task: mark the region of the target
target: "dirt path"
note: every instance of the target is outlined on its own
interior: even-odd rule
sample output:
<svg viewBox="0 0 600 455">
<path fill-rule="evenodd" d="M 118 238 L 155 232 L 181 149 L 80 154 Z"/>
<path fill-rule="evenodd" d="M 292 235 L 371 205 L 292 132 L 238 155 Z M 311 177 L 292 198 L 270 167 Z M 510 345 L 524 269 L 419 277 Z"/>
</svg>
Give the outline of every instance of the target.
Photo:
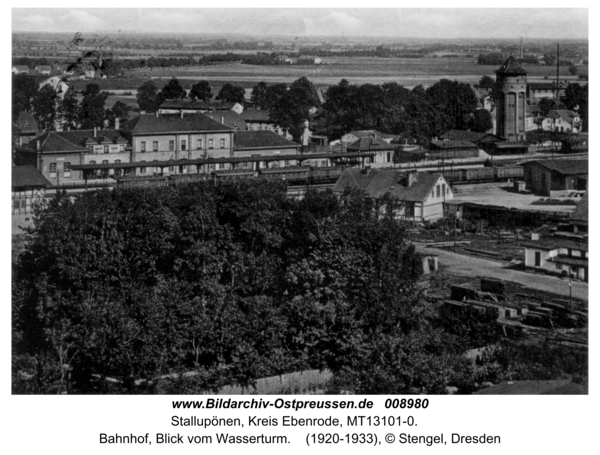
<svg viewBox="0 0 600 455">
<path fill-rule="evenodd" d="M 417 245 L 417 251 L 425 253 L 438 255 L 440 267 L 445 267 L 448 273 L 459 276 L 472 277 L 491 277 L 518 283 L 526 287 L 568 297 L 569 293 L 568 281 L 560 278 L 523 272 L 516 270 L 508 269 L 508 263 L 495 261 L 463 255 L 435 248 L 427 248 L 421 245 Z M 572 282 L 573 297 L 583 300 L 588 301 L 588 283 Z"/>
</svg>

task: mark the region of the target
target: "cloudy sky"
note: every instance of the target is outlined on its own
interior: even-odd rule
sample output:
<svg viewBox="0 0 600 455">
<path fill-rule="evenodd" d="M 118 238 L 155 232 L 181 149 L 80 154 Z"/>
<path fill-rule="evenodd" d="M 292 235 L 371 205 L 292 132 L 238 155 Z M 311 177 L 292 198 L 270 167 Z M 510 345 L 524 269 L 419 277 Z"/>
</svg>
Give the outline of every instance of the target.
<svg viewBox="0 0 600 455">
<path fill-rule="evenodd" d="M 126 9 L 104 8 L 71 9 L 13 8 L 12 13 L 12 31 L 91 32 L 98 30 L 134 30 L 143 32 L 222 33 L 236 33 L 266 35 L 295 35 L 318 36 L 323 35 L 416 37 L 421 38 L 509 38 L 517 36 L 536 38 L 588 38 L 588 10 L 583 8 L 554 8 L 468 9 L 464 8 L 448 9 L 431 8 L 423 9 L 244 9 L 237 8 L 221 9 L 172 9 L 132 8 Z"/>
</svg>

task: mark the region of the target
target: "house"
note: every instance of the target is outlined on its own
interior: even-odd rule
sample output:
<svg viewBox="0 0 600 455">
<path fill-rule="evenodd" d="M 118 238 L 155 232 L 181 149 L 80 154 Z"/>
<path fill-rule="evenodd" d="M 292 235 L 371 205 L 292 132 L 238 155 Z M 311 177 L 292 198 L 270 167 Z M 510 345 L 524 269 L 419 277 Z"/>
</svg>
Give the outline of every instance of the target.
<svg viewBox="0 0 600 455">
<path fill-rule="evenodd" d="M 35 72 L 36 70 L 38 74 L 43 75 L 50 75 L 50 74 L 52 70 L 51 66 L 47 65 L 39 65 L 35 67 Z"/>
<path fill-rule="evenodd" d="M 275 133 L 288 139 L 292 139 L 292 136 L 270 119 L 270 110 L 265 110 L 247 109 L 240 115 L 246 124 L 246 128 L 248 131 L 267 130 L 275 132 Z"/>
<path fill-rule="evenodd" d="M 372 152 L 369 163 L 373 167 L 391 166 L 393 163 L 394 152 L 397 145 L 388 143 L 382 136 L 378 137 L 362 137 L 346 146 L 345 149 L 348 152 L 353 153 Z"/>
<path fill-rule="evenodd" d="M 161 115 L 157 114 L 143 114 L 125 123 L 122 128 L 122 132 L 131 145 L 131 162 L 149 162 L 156 161 L 163 162 L 204 158 L 233 158 L 233 128 L 216 121 L 202 114 Z M 187 173 L 192 171 L 191 166 L 181 164 L 176 166 L 162 166 L 158 169 L 141 167 L 136 171 L 140 174 L 159 173 Z"/>
<path fill-rule="evenodd" d="M 574 111 L 562 109 L 548 111 L 548 114 L 541 124 L 543 130 L 548 131 L 564 132 L 579 133 L 581 125 L 581 120 L 578 114 Z"/>
<path fill-rule="evenodd" d="M 535 193 L 546 196 L 555 197 L 559 197 L 575 191 L 586 191 L 588 184 L 588 160 L 562 160 L 545 160 L 529 161 L 522 164 L 524 168 L 524 178 L 527 189 Z"/>
<path fill-rule="evenodd" d="M 589 212 L 588 207 L 588 193 L 586 193 L 580 201 L 570 216 L 570 220 L 572 224 L 574 233 L 588 233 L 588 216 Z"/>
<path fill-rule="evenodd" d="M 23 215 L 31 213 L 36 202 L 42 202 L 45 198 L 45 189 L 52 185 L 35 166 L 26 165 L 24 166 L 12 166 L 12 215 Z"/>
<path fill-rule="evenodd" d="M 37 123 L 34 117 L 30 113 L 24 112 L 20 112 L 17 122 L 19 129 L 19 140 L 18 145 L 21 146 L 28 143 L 29 141 L 40 133 Z"/>
<path fill-rule="evenodd" d="M 300 151 L 300 145 L 285 138 L 269 130 L 257 131 L 236 131 L 234 134 L 234 145 L 233 156 L 237 158 L 246 157 L 289 155 L 297 155 Z M 249 167 L 253 166 L 257 169 L 268 167 L 290 167 L 293 163 L 283 161 L 278 161 L 246 163 L 242 163 L 239 167 Z"/>
<path fill-rule="evenodd" d="M 320 64 L 322 63 L 322 59 L 320 57 L 312 55 L 304 55 L 298 57 L 297 62 L 299 64 Z"/>
<path fill-rule="evenodd" d="M 334 186 L 333 191 L 337 193 L 342 193 L 347 189 L 359 189 L 365 191 L 373 200 L 379 200 L 385 196 L 390 196 L 400 204 L 395 213 L 398 218 L 421 222 L 435 220 L 443 217 L 443 202 L 453 199 L 453 191 L 441 173 L 427 173 L 405 172 L 393 170 L 363 169 L 349 168 L 344 171 Z"/>
<path fill-rule="evenodd" d="M 388 143 L 396 137 L 383 133 L 377 130 L 356 130 L 348 133 L 341 137 L 341 142 L 348 144 L 353 143 L 360 139 L 365 138 L 371 138 L 388 142 Z"/>
<path fill-rule="evenodd" d="M 469 142 L 476 145 L 481 149 L 488 150 L 497 142 L 504 142 L 505 140 L 496 134 L 485 132 L 483 133 L 465 130 L 452 129 L 439 136 L 439 139 L 443 141 L 458 141 Z M 471 144 L 468 149 L 472 149 Z"/>
<path fill-rule="evenodd" d="M 530 104 L 537 104 L 542 98 L 559 99 L 563 97 L 568 83 L 559 83 L 558 88 L 558 97 L 557 94 L 557 87 L 556 82 L 543 82 L 537 83 L 529 82 L 526 87 L 527 98 Z"/>
<path fill-rule="evenodd" d="M 30 74 L 31 72 L 30 68 L 28 66 L 24 65 L 16 65 L 12 67 L 12 73 L 15 74 Z"/>
<path fill-rule="evenodd" d="M 589 278 L 588 261 L 588 246 L 587 239 L 583 238 L 577 239 L 568 239 L 552 236 L 539 239 L 539 234 L 532 234 L 532 240 L 521 244 L 525 249 L 525 267 L 561 276 L 570 276 L 587 282 Z"/>
<path fill-rule="evenodd" d="M 69 85 L 64 81 L 62 77 L 58 76 L 52 76 L 50 77 L 44 77 L 36 78 L 40 89 L 43 87 L 48 85 L 54 89 L 60 99 L 64 98 L 65 94 L 69 89 Z"/>
<path fill-rule="evenodd" d="M 22 147 L 17 147 L 15 151 L 15 164 L 20 165 L 33 165 L 55 186 L 70 180 L 80 180 L 84 177 L 80 171 L 71 170 L 72 165 L 104 163 L 114 163 L 129 162 L 130 153 L 127 149 L 128 142 L 118 130 L 100 130 L 96 128 L 92 130 L 83 130 L 52 132 L 46 132 L 32 139 Z"/>
</svg>

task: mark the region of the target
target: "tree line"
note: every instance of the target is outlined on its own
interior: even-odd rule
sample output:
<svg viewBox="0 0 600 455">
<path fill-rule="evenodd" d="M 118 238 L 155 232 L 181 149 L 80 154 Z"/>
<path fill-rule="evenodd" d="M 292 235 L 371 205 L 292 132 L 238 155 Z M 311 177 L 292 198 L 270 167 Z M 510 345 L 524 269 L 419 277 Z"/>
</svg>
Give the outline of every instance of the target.
<svg viewBox="0 0 600 455">
<path fill-rule="evenodd" d="M 13 258 L 13 391 L 17 393 L 46 393 L 135 392 L 134 382 L 189 371 L 198 372 L 192 382 L 195 390 L 210 390 L 225 384 L 251 385 L 257 378 L 307 369 L 331 368 L 336 377 L 333 388 L 358 393 L 443 393 L 448 383 L 472 387 L 478 373 L 461 354 L 466 347 L 485 344 L 497 339 L 492 317 L 472 315 L 461 324 L 447 319 L 426 295 L 427 283 L 421 280 L 422 262 L 407 238 L 405 226 L 393 219 L 394 200 L 384 200 L 375 211 L 373 202 L 363 194 L 349 191 L 339 198 L 331 192 L 309 192 L 303 200 L 287 199 L 285 184 L 253 181 L 218 187 L 209 184 L 151 189 L 118 189 L 84 194 L 75 198 L 61 194 L 37 210 L 22 251 Z M 120 381 L 112 390 L 105 380 L 109 377 Z M 170 391 L 181 390 L 182 382 L 173 381 Z"/>
</svg>

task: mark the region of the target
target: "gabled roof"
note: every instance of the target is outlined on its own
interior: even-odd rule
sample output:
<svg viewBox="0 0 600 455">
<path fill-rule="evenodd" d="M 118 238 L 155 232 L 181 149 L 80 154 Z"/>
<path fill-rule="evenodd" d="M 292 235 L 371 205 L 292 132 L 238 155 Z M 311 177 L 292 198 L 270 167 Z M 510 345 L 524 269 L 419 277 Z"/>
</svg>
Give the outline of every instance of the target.
<svg viewBox="0 0 600 455">
<path fill-rule="evenodd" d="M 285 138 L 269 130 L 263 130 L 259 131 L 236 131 L 234 135 L 234 150 L 247 149 L 270 148 L 298 148 L 300 145 Z"/>
<path fill-rule="evenodd" d="M 12 188 L 41 187 L 49 187 L 51 184 L 35 166 L 26 165 L 24 166 L 12 166 Z"/>
<path fill-rule="evenodd" d="M 394 150 L 397 145 L 389 143 L 385 141 L 380 137 L 378 138 L 363 137 L 358 140 L 348 145 L 347 148 L 350 151 L 367 151 L 390 150 Z"/>
<path fill-rule="evenodd" d="M 50 72 L 52 70 L 51 66 L 47 65 L 39 65 L 35 67 L 35 70 L 40 71 L 46 71 Z"/>
<path fill-rule="evenodd" d="M 559 109 L 557 110 L 553 110 L 549 111 L 548 116 L 550 118 L 557 119 L 561 118 L 560 119 L 568 123 L 572 123 L 574 118 L 578 117 L 578 116 L 575 112 L 568 110 L 563 109 Z"/>
<path fill-rule="evenodd" d="M 512 75 L 526 75 L 527 73 L 519 64 L 515 58 L 511 55 L 499 69 L 495 70 L 495 74 Z"/>
<path fill-rule="evenodd" d="M 220 110 L 218 111 L 213 111 L 204 113 L 205 116 L 215 121 L 231 128 L 243 131 L 246 130 L 246 123 L 244 119 L 239 114 L 234 111 L 230 110 Z"/>
<path fill-rule="evenodd" d="M 542 160 L 525 162 L 521 165 L 525 166 L 537 164 L 555 172 L 565 175 L 588 174 L 588 160 L 584 159 L 578 160 L 564 160 Z"/>
<path fill-rule="evenodd" d="M 251 122 L 265 122 L 274 123 L 270 118 L 270 110 L 265 110 L 247 109 L 242 112 L 241 117 L 245 120 Z"/>
<path fill-rule="evenodd" d="M 35 149 L 39 140 L 40 145 L 40 150 L 42 153 L 87 151 L 87 146 L 92 145 L 106 143 L 127 143 L 126 139 L 122 137 L 120 131 L 116 130 L 109 129 L 105 130 L 98 130 L 95 138 L 93 130 L 80 130 L 56 132 L 46 132 L 34 138 L 27 144 L 26 148 Z"/>
<path fill-rule="evenodd" d="M 387 194 L 401 201 L 412 202 L 422 202 L 427 198 L 434 188 L 438 181 L 443 175 L 439 173 L 417 173 L 414 177 L 415 179 L 411 185 L 407 186 L 409 180 L 407 174 L 401 171 L 391 170 L 362 170 L 353 168 L 344 170 L 333 189 L 334 192 L 342 192 L 347 188 L 355 188 L 364 190 L 371 198 L 379 198 Z"/>
<path fill-rule="evenodd" d="M 475 143 L 481 142 L 480 141 L 485 138 L 490 139 L 502 140 L 500 137 L 486 132 L 483 133 L 464 130 L 452 129 L 445 133 L 440 136 L 440 139 L 444 139 L 456 141 L 465 141 Z"/>
<path fill-rule="evenodd" d="M 30 72 L 30 68 L 28 66 L 24 65 L 15 65 L 14 68 L 20 73 L 26 73 Z"/>
<path fill-rule="evenodd" d="M 586 224 L 588 223 L 588 193 L 586 193 L 580 201 L 573 212 L 570 214 L 570 219 L 576 222 L 582 222 Z"/>
<path fill-rule="evenodd" d="M 221 124 L 202 114 L 172 115 L 163 115 L 157 116 L 153 114 L 143 114 L 123 124 L 122 131 L 134 134 L 160 134 L 182 132 L 225 132 L 234 131 L 230 127 Z"/>
<path fill-rule="evenodd" d="M 21 131 L 21 134 L 39 134 L 39 129 L 36 121 L 34 117 L 30 114 L 26 112 L 20 112 L 17 122 Z"/>
<path fill-rule="evenodd" d="M 433 148 L 440 149 L 445 149 L 466 148 L 471 148 L 475 149 L 479 147 L 472 142 L 464 140 L 446 140 L 442 141 L 431 141 L 430 143 Z"/>
</svg>

